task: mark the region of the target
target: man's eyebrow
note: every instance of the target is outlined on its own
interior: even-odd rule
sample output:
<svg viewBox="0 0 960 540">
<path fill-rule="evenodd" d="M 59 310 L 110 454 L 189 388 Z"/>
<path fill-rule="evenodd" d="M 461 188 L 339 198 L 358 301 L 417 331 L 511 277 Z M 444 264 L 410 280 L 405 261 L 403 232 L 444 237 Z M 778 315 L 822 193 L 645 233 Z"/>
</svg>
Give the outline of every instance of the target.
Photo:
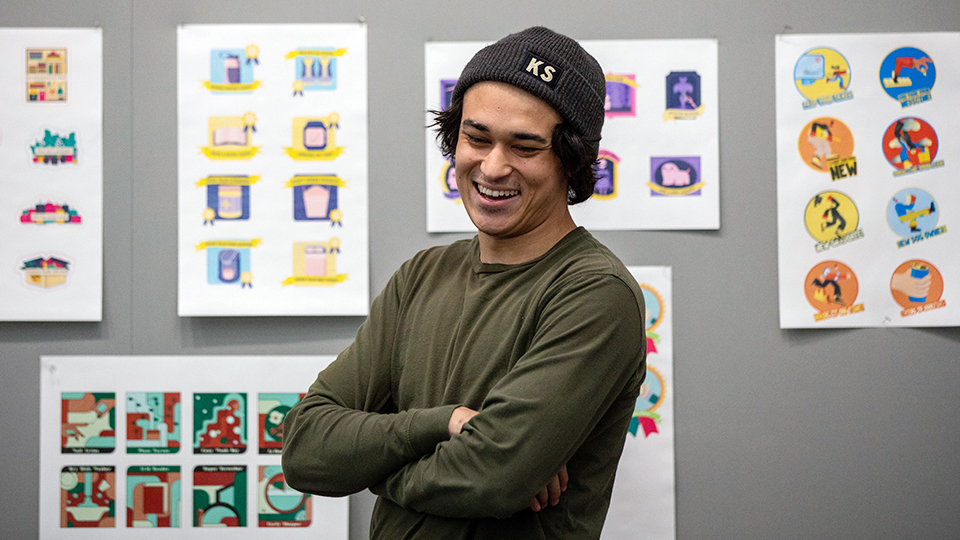
<svg viewBox="0 0 960 540">
<path fill-rule="evenodd" d="M 517 140 L 532 141 L 546 145 L 550 144 L 548 140 L 539 134 L 527 132 L 512 132 L 511 136 Z M 464 125 L 485 133 L 491 130 L 484 124 L 470 119 L 466 119 L 461 123 Z"/>
</svg>

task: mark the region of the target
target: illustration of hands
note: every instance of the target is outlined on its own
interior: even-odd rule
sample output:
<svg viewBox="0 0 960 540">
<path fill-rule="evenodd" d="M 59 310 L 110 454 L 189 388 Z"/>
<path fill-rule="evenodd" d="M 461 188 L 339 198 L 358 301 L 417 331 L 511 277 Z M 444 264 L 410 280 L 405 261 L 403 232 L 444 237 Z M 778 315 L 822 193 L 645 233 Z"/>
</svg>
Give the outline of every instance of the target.
<svg viewBox="0 0 960 540">
<path fill-rule="evenodd" d="M 927 294 L 930 288 L 932 278 L 928 272 L 920 274 L 911 268 L 907 268 L 900 272 L 894 274 L 891 283 L 891 289 L 907 295 L 912 302 L 925 302 Z"/>
</svg>

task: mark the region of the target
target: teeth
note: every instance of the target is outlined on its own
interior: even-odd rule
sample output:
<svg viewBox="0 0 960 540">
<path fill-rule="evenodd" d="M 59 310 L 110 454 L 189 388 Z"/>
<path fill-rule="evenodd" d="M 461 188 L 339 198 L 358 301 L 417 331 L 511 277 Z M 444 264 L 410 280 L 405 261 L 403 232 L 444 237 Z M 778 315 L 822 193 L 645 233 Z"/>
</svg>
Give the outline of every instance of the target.
<svg viewBox="0 0 960 540">
<path fill-rule="evenodd" d="M 478 184 L 476 184 L 479 192 L 484 195 L 497 198 L 501 197 L 505 197 L 514 196 L 519 194 L 519 190 L 510 190 L 504 191 L 496 190 L 492 190 Z"/>
</svg>

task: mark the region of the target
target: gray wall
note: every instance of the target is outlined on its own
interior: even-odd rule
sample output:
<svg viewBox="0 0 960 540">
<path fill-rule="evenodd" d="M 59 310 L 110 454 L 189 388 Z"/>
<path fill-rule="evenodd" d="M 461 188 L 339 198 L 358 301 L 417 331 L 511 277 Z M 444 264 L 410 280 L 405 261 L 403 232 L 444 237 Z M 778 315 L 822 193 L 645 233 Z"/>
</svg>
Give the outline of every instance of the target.
<svg viewBox="0 0 960 540">
<path fill-rule="evenodd" d="M 960 538 L 960 333 L 956 328 L 789 331 L 778 329 L 776 245 L 774 115 L 774 35 L 788 26 L 797 33 L 960 30 L 960 3 L 955 0 L 796 2 L 677 0 L 670 2 L 576 2 L 569 0 L 462 2 L 384 2 L 171 0 L 167 2 L 6 0 L 0 3 L 0 26 L 102 26 L 104 30 L 104 121 L 105 145 L 104 319 L 103 323 L 0 323 L 0 537 L 28 538 L 37 536 L 39 356 L 63 354 L 335 354 L 351 340 L 361 318 L 179 318 L 176 313 L 176 131 L 175 30 L 178 23 L 351 22 L 363 15 L 369 24 L 369 75 L 371 294 L 376 294 L 396 267 L 416 250 L 464 236 L 425 234 L 423 182 L 423 41 L 491 40 L 533 24 L 543 24 L 580 39 L 718 37 L 720 46 L 721 230 L 712 232 L 613 232 L 596 234 L 629 264 L 673 266 L 675 323 L 677 530 L 680 539 L 905 538 Z M 372 497 L 364 493 L 352 498 L 352 539 L 365 538 Z"/>
</svg>

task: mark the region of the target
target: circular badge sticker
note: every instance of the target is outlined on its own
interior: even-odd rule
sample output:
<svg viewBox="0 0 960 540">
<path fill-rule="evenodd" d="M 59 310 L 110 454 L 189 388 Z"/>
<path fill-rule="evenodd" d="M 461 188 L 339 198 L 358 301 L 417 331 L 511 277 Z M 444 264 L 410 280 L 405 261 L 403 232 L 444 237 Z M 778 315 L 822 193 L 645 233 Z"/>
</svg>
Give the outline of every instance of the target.
<svg viewBox="0 0 960 540">
<path fill-rule="evenodd" d="M 805 125 L 799 136 L 798 145 L 799 154 L 805 163 L 814 170 L 820 172 L 829 172 L 829 164 L 838 160 L 853 157 L 854 143 L 852 132 L 844 123 L 836 119 L 828 117 L 822 117 L 813 120 Z"/>
<path fill-rule="evenodd" d="M 664 377 L 657 369 L 647 365 L 648 375 L 641 386 L 640 394 L 636 400 L 635 411 L 653 412 L 663 403 L 666 386 Z"/>
<path fill-rule="evenodd" d="M 453 160 L 447 159 L 441 169 L 440 180 L 443 193 L 445 198 L 459 200 L 460 196 L 457 185 L 455 166 Z"/>
<path fill-rule="evenodd" d="M 889 53 L 881 63 L 879 71 L 879 79 L 882 87 L 891 98 L 901 101 L 911 94 L 915 95 L 924 91 L 928 92 L 933 88 L 936 78 L 936 68 L 934 62 L 925 51 L 914 47 L 901 47 Z"/>
<path fill-rule="evenodd" d="M 808 272 L 804 286 L 805 295 L 809 303 L 820 312 L 838 308 L 853 306 L 859 291 L 858 281 L 853 271 L 846 264 L 833 260 L 818 263 Z"/>
<path fill-rule="evenodd" d="M 661 323 L 664 307 L 663 300 L 658 291 L 649 285 L 643 283 L 639 283 L 642 292 L 646 310 L 645 330 L 652 331 L 656 329 Z"/>
<path fill-rule="evenodd" d="M 939 213 L 937 204 L 933 197 L 926 190 L 910 187 L 897 192 L 888 203 L 886 214 L 888 224 L 895 233 L 904 238 L 932 230 L 937 227 Z"/>
<path fill-rule="evenodd" d="M 841 237 L 856 230 L 858 226 L 859 216 L 857 208 L 852 199 L 839 191 L 823 191 L 815 196 L 809 201 L 804 214 L 805 224 L 809 234 L 817 241 L 824 242 Z"/>
<path fill-rule="evenodd" d="M 794 74 L 795 84 L 799 92 L 806 98 L 812 101 L 846 91 L 850 85 L 851 77 L 850 68 L 845 58 L 839 52 L 829 48 L 814 48 L 803 54 L 797 61 Z"/>
<path fill-rule="evenodd" d="M 939 301 L 942 294 L 944 285 L 942 275 L 934 265 L 924 260 L 914 259 L 905 262 L 898 266 L 891 277 L 890 288 L 894 299 L 901 307 L 908 308 Z"/>
<path fill-rule="evenodd" d="M 938 148 L 938 138 L 932 126 L 922 119 L 913 117 L 905 117 L 897 120 L 888 126 L 883 136 L 883 151 L 886 158 L 891 165 L 898 169 L 906 169 L 931 162 L 935 159 Z"/>
</svg>

